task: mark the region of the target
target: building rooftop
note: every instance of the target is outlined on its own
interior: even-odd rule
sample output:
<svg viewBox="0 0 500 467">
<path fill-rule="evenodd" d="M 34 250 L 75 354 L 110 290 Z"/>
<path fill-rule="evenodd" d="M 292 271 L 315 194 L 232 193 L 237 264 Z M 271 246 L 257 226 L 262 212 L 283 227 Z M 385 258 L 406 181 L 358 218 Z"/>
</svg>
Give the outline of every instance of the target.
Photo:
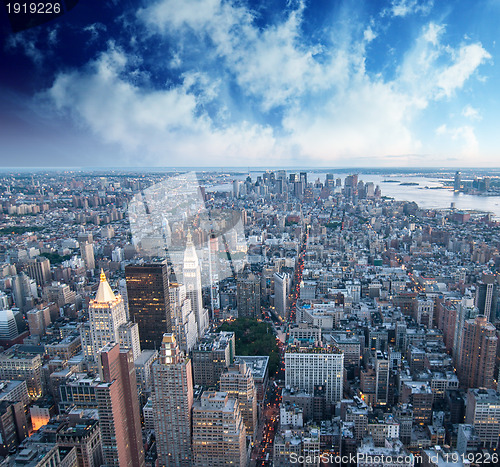
<svg viewBox="0 0 500 467">
<path fill-rule="evenodd" d="M 0 353 L 0 360 L 28 359 L 33 360 L 31 359 L 41 358 L 45 351 L 43 346 L 25 345 L 16 344 L 10 348 Z"/>
<path fill-rule="evenodd" d="M 146 364 L 151 358 L 155 358 L 156 357 L 154 356 L 158 354 L 158 350 L 147 349 L 143 350 L 142 350 L 140 354 L 134 362 L 135 366 L 140 366 Z"/>
<path fill-rule="evenodd" d="M 234 336 L 234 332 L 228 331 L 224 331 L 216 333 L 206 333 L 203 337 L 198 343 L 194 349 L 196 351 L 210 351 L 221 350 L 225 349 Z"/>
<path fill-rule="evenodd" d="M 480 389 L 469 389 L 469 393 L 473 395 L 476 402 L 484 404 L 485 403 L 500 403 L 500 394 L 493 389 L 486 389 L 482 388 Z"/>
<path fill-rule="evenodd" d="M 114 302 L 116 299 L 115 295 L 112 290 L 103 271 L 101 269 L 100 281 L 96 296 L 94 302 L 94 303 L 100 303 L 98 304 Z"/>
<path fill-rule="evenodd" d="M 285 355 L 294 353 L 309 354 L 339 354 L 343 355 L 343 352 L 337 347 L 333 345 L 328 345 L 323 347 L 313 346 L 298 346 L 290 346 L 286 351 Z"/>
<path fill-rule="evenodd" d="M 405 380 L 404 385 L 410 387 L 411 389 L 412 394 L 432 394 L 432 390 L 430 386 L 425 382 L 406 381 Z"/>
<path fill-rule="evenodd" d="M 83 437 L 87 436 L 92 433 L 98 424 L 98 420 L 92 419 L 83 419 L 78 421 L 75 425 L 66 426 L 59 430 L 57 434 L 62 437 Z"/>
<path fill-rule="evenodd" d="M 251 371 L 254 380 L 264 379 L 266 371 L 268 367 L 269 360 L 269 356 L 234 356 L 234 363 L 244 362 Z"/>
<path fill-rule="evenodd" d="M 2 398 L 16 388 L 26 383 L 25 382 L 24 380 L 0 380 L 0 399 L 4 399 Z"/>
</svg>

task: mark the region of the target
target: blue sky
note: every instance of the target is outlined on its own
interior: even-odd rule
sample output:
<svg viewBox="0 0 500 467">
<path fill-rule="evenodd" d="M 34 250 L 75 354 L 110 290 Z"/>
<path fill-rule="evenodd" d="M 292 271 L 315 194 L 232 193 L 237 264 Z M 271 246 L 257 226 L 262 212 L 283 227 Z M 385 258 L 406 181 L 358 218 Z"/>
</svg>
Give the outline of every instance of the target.
<svg viewBox="0 0 500 467">
<path fill-rule="evenodd" d="M 61 18 L 21 33 L 11 34 L 3 13 L 0 79 L 0 158 L 3 166 L 322 166 L 341 167 L 412 166 L 486 167 L 499 165 L 498 132 L 500 125 L 500 78 L 497 40 L 500 15 L 500 0 L 456 1 L 409 0 L 369 1 L 280 1 L 160 0 L 90 1 L 83 1 Z"/>
</svg>

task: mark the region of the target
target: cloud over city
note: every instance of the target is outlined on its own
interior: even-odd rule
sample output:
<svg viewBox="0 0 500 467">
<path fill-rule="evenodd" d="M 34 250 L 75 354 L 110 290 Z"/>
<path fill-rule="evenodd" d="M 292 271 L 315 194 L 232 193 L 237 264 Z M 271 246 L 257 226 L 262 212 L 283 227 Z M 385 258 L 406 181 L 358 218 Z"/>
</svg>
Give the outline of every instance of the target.
<svg viewBox="0 0 500 467">
<path fill-rule="evenodd" d="M 474 90 L 486 86 L 495 61 L 490 47 L 484 45 L 479 37 L 469 38 L 465 30 L 457 40 L 456 28 L 442 12 L 435 15 L 433 2 L 393 1 L 380 10 L 368 10 L 366 5 L 346 3 L 325 11 L 321 21 L 310 16 L 319 8 L 313 2 L 293 1 L 271 12 L 242 1 L 196 0 L 181 3 L 170 0 L 143 3 L 115 20 L 115 28 L 98 23 L 89 24 L 84 32 L 91 42 L 101 41 L 101 47 L 77 65 L 67 64 L 54 70 L 51 80 L 34 92 L 34 102 L 47 112 L 64 117 L 98 141 L 120 147 L 129 162 L 139 159 L 146 165 L 257 165 L 265 163 L 292 165 L 299 160 L 311 164 L 345 165 L 346 160 L 367 165 L 391 163 L 390 155 L 439 154 L 457 150 L 457 141 L 461 141 L 459 152 L 465 157 L 478 155 L 482 148 L 475 129 L 481 122 L 481 103 L 474 100 Z M 10 41 L 9 50 L 17 49 L 39 63 L 44 60 L 34 42 Z M 419 18 L 411 23 L 411 31 L 395 41 L 394 30 L 410 17 Z M 449 121 L 450 110 L 458 104 L 461 121 Z M 434 129 L 425 128 L 426 119 L 435 121 Z"/>
</svg>

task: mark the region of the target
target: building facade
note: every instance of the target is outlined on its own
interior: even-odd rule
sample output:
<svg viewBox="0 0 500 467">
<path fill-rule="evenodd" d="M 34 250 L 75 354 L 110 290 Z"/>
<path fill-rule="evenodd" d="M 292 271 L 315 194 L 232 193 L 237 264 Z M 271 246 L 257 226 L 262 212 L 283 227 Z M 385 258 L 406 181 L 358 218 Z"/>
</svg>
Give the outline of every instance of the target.
<svg viewBox="0 0 500 467">
<path fill-rule="evenodd" d="M 198 343 L 192 352 L 194 379 L 194 384 L 206 387 L 217 387 L 221 375 L 226 368 L 233 364 L 235 349 L 235 336 L 234 332 L 220 332 L 218 333 L 207 333 Z"/>
<path fill-rule="evenodd" d="M 494 372 L 498 339 L 496 335 L 496 328 L 492 324 L 488 322 L 486 316 L 479 316 L 473 320 L 466 320 L 464 324 L 460 356 L 459 375 L 462 386 L 466 388 L 496 388 L 495 382 Z"/>
<path fill-rule="evenodd" d="M 170 283 L 170 301 L 172 321 L 172 331 L 175 335 L 180 348 L 184 353 L 189 353 L 195 345 L 198 337 L 198 330 L 195 313 L 192 308 L 191 301 L 187 296 L 186 287 L 184 284 L 174 283 Z"/>
<path fill-rule="evenodd" d="M 304 391 L 312 395 L 314 392 L 314 387 L 318 385 L 322 385 L 326 386 L 327 400 L 330 402 L 336 402 L 342 399 L 343 390 L 344 356 L 342 352 L 334 347 L 313 347 L 309 348 L 296 348 L 294 351 L 285 353 L 285 385 Z"/>
<path fill-rule="evenodd" d="M 106 345 L 99 354 L 99 371 L 101 382 L 96 388 L 96 397 L 100 423 L 104 463 L 108 466 L 119 467 L 145 467 L 144 451 L 142 442 L 141 423 L 137 390 L 137 385 L 132 352 L 131 350 L 120 350 L 120 345 L 115 343 Z"/>
<path fill-rule="evenodd" d="M 473 426 L 475 433 L 480 439 L 483 447 L 491 449 L 497 449 L 499 441 L 500 429 L 500 396 L 494 389 L 469 389 L 467 395 L 467 405 L 465 423 Z"/>
<path fill-rule="evenodd" d="M 193 406 L 193 453 L 194 461 L 192 465 L 196 467 L 214 467 L 232 465 L 243 467 L 247 467 L 246 442 L 246 431 L 237 400 L 230 398 L 227 393 L 206 391 L 202 395 L 199 401 L 195 402 Z"/>
<path fill-rule="evenodd" d="M 141 348 L 146 349 L 156 349 L 160 348 L 164 333 L 172 332 L 172 327 L 169 294 L 169 285 L 167 265 L 163 263 L 140 265 L 130 265 L 125 268 L 126 281 L 130 320 L 138 324 Z"/>
<path fill-rule="evenodd" d="M 89 314 L 90 332 L 88 336 L 90 339 L 90 346 L 84 344 L 84 353 L 91 351 L 91 355 L 86 355 L 86 357 L 92 360 L 96 360 L 99 352 L 103 347 L 110 343 L 120 343 L 122 348 L 131 349 L 135 359 L 140 355 L 140 345 L 137 324 L 133 323 L 127 322 L 125 307 L 122 298 L 119 294 L 115 295 L 106 279 L 104 272 L 101 272 L 99 285 L 95 299 L 90 302 L 89 307 Z"/>
<path fill-rule="evenodd" d="M 237 399 L 240 411 L 244 421 L 247 436 L 251 436 L 253 438 L 256 434 L 258 416 L 257 409 L 257 394 L 251 370 L 243 361 L 241 363 L 232 365 L 221 375 L 220 382 L 220 391 L 228 393 L 230 397 Z"/>
<path fill-rule="evenodd" d="M 193 402 L 193 385 L 191 360 L 180 353 L 179 347 L 173 334 L 164 334 L 159 360 L 152 365 L 154 382 L 153 403 L 154 425 L 160 466 L 177 467 L 190 467 L 192 463 L 191 438 L 191 414 Z"/>
<path fill-rule="evenodd" d="M 261 315 L 261 286 L 259 278 L 252 274 L 249 274 L 242 277 L 238 278 L 237 285 L 237 303 L 238 317 L 255 318 L 259 318 Z"/>
<path fill-rule="evenodd" d="M 198 336 L 202 336 L 208 328 L 209 324 L 209 319 L 208 310 L 203 307 L 201 277 L 201 271 L 198 258 L 191 234 L 188 231 L 186 247 L 184 254 L 183 269 L 183 279 L 186 289 L 187 298 L 189 298 L 191 302 L 191 306 L 195 316 L 197 324 Z"/>
</svg>

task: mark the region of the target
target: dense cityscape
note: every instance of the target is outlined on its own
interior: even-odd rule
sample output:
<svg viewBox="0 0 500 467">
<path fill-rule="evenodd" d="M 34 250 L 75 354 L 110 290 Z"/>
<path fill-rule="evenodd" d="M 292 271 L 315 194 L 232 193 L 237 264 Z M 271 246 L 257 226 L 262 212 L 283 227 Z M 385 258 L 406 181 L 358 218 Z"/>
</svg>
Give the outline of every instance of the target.
<svg viewBox="0 0 500 467">
<path fill-rule="evenodd" d="M 0 463 L 4 466 L 316 466 L 343 465 L 400 467 L 498 464 L 500 425 L 499 369 L 500 365 L 500 233 L 498 219 L 489 212 L 458 210 L 454 204 L 436 210 L 383 195 L 385 186 L 363 181 L 357 173 L 270 170 L 245 172 L 102 171 L 4 172 L 0 177 Z M 442 185 L 458 195 L 495 195 L 498 178 L 481 175 L 469 180 L 459 172 L 450 172 Z"/>
<path fill-rule="evenodd" d="M 0 321 L 0 467 L 476 467 L 500 465 L 500 162 L 498 147 L 500 71 L 499 0 L 430 0 L 330 1 L 308 0 L 46 0 L 41 3 L 17 1 L 0 6 Z"/>
</svg>

